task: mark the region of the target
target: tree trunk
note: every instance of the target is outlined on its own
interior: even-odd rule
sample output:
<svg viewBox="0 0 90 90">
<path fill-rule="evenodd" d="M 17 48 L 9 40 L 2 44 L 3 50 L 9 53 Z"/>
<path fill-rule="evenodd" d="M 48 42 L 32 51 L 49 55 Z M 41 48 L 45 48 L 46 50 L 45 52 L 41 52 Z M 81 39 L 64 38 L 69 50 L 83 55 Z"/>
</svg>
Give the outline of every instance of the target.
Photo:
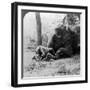
<svg viewBox="0 0 90 90">
<path fill-rule="evenodd" d="M 37 27 L 36 25 L 37 29 L 37 45 L 42 45 L 42 40 L 41 33 L 42 35 L 41 28 L 41 22 L 40 13 L 38 12 L 36 12 L 36 21 Z"/>
</svg>

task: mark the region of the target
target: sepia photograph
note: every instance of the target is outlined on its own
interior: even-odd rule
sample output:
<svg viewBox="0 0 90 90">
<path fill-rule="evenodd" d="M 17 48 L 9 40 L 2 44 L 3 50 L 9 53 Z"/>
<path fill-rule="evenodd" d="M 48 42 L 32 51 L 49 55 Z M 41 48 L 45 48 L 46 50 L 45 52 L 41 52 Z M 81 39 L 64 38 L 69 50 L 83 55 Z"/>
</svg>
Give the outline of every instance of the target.
<svg viewBox="0 0 90 90">
<path fill-rule="evenodd" d="M 14 24 L 13 26 L 12 24 L 13 34 L 12 36 L 14 41 L 12 45 L 14 53 L 13 54 L 12 67 L 12 71 L 16 71 L 12 74 L 12 78 L 13 86 L 20 86 L 45 85 L 59 84 L 70 83 L 78 83 L 87 82 L 87 7 L 81 6 L 56 5 L 50 4 L 45 4 L 25 3 L 17 3 L 17 2 L 12 4 L 12 21 Z"/>
</svg>

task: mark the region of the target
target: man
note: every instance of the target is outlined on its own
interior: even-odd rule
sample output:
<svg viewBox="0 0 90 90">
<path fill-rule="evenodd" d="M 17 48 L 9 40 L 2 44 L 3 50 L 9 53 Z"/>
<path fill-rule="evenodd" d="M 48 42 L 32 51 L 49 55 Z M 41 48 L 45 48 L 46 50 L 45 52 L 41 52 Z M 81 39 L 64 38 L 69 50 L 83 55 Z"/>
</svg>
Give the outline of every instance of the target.
<svg viewBox="0 0 90 90">
<path fill-rule="evenodd" d="M 48 45 L 48 48 L 52 48 L 55 52 L 55 58 L 53 59 L 56 59 L 68 57 L 72 56 L 73 52 L 72 45 L 72 36 L 70 30 L 71 29 L 66 30 L 65 26 L 62 25 L 61 27 L 55 29 L 55 34 L 53 35 L 51 40 Z"/>
<path fill-rule="evenodd" d="M 75 51 L 76 53 L 78 43 L 76 42 L 78 42 L 76 34 L 68 28 L 68 30 L 66 30 L 66 27 L 62 25 L 61 27 L 55 29 L 55 33 L 52 37 L 48 45 L 48 47 L 40 46 L 38 46 L 36 50 L 36 54 L 40 57 L 40 60 L 50 61 L 48 60 L 52 59 L 58 59 L 62 58 L 71 57 L 74 53 L 75 55 Z"/>
</svg>

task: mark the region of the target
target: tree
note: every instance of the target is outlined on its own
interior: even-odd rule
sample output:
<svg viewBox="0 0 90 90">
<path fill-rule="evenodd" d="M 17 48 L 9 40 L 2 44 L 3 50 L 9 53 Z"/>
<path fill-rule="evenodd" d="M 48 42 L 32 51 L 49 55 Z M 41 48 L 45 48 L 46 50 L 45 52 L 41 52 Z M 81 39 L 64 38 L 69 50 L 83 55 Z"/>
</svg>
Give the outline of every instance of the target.
<svg viewBox="0 0 90 90">
<path fill-rule="evenodd" d="M 37 45 L 42 45 L 42 37 L 41 26 L 41 22 L 40 13 L 38 12 L 36 12 L 36 18 L 37 30 Z"/>
</svg>

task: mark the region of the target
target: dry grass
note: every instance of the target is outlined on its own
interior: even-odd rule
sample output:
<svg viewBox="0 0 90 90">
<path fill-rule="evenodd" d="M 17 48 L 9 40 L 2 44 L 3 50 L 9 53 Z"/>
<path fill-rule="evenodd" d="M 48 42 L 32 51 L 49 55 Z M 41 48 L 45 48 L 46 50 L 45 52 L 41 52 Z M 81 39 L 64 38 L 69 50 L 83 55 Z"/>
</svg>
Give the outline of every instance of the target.
<svg viewBox="0 0 90 90">
<path fill-rule="evenodd" d="M 24 77 L 34 77 L 49 76 L 55 76 L 70 75 L 79 75 L 80 73 L 80 57 L 77 55 L 71 58 L 67 58 L 56 60 L 51 60 L 47 62 L 48 61 L 39 61 L 31 60 L 29 64 L 24 67 Z"/>
</svg>

